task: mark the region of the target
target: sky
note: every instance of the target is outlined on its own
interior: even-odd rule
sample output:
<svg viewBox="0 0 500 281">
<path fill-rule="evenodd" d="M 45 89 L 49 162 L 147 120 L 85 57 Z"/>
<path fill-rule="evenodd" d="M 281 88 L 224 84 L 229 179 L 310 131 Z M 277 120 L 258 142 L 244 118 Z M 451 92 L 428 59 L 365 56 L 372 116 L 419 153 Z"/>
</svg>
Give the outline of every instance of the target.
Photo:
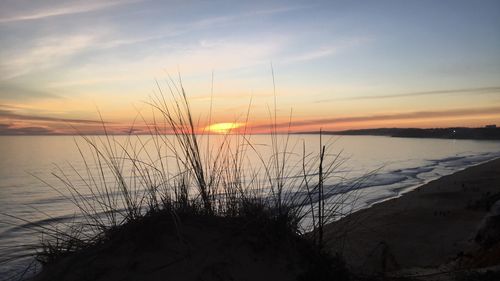
<svg viewBox="0 0 500 281">
<path fill-rule="evenodd" d="M 158 93 L 157 83 L 166 92 L 172 81 L 179 83 L 179 74 L 197 120 L 205 120 L 212 107 L 211 124 L 200 121 L 201 127 L 222 123 L 231 129 L 245 124 L 255 132 L 265 132 L 273 118 L 275 100 L 278 128 L 286 130 L 291 119 L 292 131 L 333 130 L 385 127 L 435 127 L 500 125 L 500 0 L 444 1 L 409 0 L 379 1 L 181 1 L 133 0 L 43 1 L 0 0 L 0 134 L 70 134 L 76 131 L 90 133 L 99 131 L 103 119 L 111 132 L 126 133 L 135 119 L 151 119 L 150 97 Z"/>
</svg>

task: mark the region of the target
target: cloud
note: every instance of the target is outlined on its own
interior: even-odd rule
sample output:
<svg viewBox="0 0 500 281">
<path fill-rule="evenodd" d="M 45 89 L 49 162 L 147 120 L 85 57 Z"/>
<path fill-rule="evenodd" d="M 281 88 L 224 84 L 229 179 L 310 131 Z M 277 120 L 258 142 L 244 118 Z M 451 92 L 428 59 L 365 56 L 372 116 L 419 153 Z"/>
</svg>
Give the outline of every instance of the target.
<svg viewBox="0 0 500 281">
<path fill-rule="evenodd" d="M 397 94 L 389 95 L 362 96 L 351 97 L 334 99 L 329 99 L 319 100 L 315 103 L 320 103 L 329 101 L 342 100 L 366 100 L 385 99 L 400 98 L 411 97 L 424 96 L 439 95 L 462 94 L 467 94 L 471 93 L 478 94 L 483 94 L 500 93 L 500 86 L 495 86 L 491 87 L 467 88 L 458 89 L 444 90 L 425 91 L 419 92 L 413 92 Z"/>
<path fill-rule="evenodd" d="M 261 94 L 243 94 L 237 93 L 239 94 L 225 94 L 203 95 L 191 96 L 190 95 L 189 100 L 206 101 L 210 101 L 211 99 L 218 100 L 218 99 L 223 100 L 243 100 L 247 99 L 248 101 L 252 99 L 273 97 L 274 95 L 273 93 Z M 240 106 L 236 107 L 240 109 Z"/>
<path fill-rule="evenodd" d="M 35 121 L 56 122 L 65 123 L 88 124 L 101 124 L 103 121 L 95 120 L 81 119 L 63 118 L 43 116 L 33 115 L 28 115 L 20 114 L 16 113 L 11 110 L 0 109 L 0 119 L 18 120 L 27 121 Z"/>
<path fill-rule="evenodd" d="M 14 54 L 6 55 L 2 57 L 2 61 L 0 64 L 0 70 L 2 74 L 2 78 L 0 80 L 6 80 L 29 73 L 35 70 L 43 70 L 59 64 L 65 59 L 93 45 L 97 41 L 97 37 L 94 35 L 83 35 L 59 36 L 43 38 L 36 41 L 29 47 L 23 50 L 16 50 Z"/>
<path fill-rule="evenodd" d="M 106 122 L 98 120 L 81 119 L 73 118 L 66 118 L 46 116 L 31 114 L 22 114 L 18 112 L 24 108 L 0 104 L 0 135 L 55 135 L 80 133 L 93 134 L 103 134 L 103 123 L 111 130 L 114 132 L 123 127 L 123 125 L 111 122 Z"/>
<path fill-rule="evenodd" d="M 310 120 L 295 121 L 291 122 L 293 127 L 311 126 L 320 126 L 337 124 L 362 122 L 379 121 L 389 121 L 404 120 L 419 119 L 442 118 L 462 117 L 471 116 L 500 115 L 500 106 L 494 107 L 468 108 L 435 111 L 420 111 L 404 113 L 360 116 L 329 118 L 314 119 Z M 289 124 L 288 123 L 281 123 L 277 124 L 277 128 L 287 128 Z M 260 125 L 253 128 L 260 129 L 269 128 L 269 125 Z"/>
<path fill-rule="evenodd" d="M 267 9 L 258 10 L 241 13 L 230 15 L 210 17 L 194 22 L 189 26 L 199 28 L 205 28 L 220 24 L 228 24 L 235 21 L 240 21 L 244 18 L 252 18 L 258 15 L 266 16 L 270 16 L 282 13 L 313 7 L 312 5 L 307 6 L 303 5 L 298 5 L 294 6 L 286 5 L 288 6 L 283 6 Z"/>
<path fill-rule="evenodd" d="M 187 44 L 181 48 L 169 47 L 164 50 L 157 50 L 140 59 L 132 61 L 117 61 L 116 64 L 100 65 L 98 71 L 108 73 L 116 73 L 116 69 L 134 69 L 143 79 L 153 77 L 156 75 L 154 71 L 161 69 L 165 69 L 169 72 L 174 73 L 180 70 L 183 75 L 206 73 L 213 71 L 220 72 L 237 69 L 243 69 L 259 65 L 267 65 L 272 57 L 280 50 L 284 44 L 284 39 L 280 38 L 274 38 L 274 40 L 262 40 L 264 41 L 248 39 L 244 40 L 233 39 L 221 40 L 201 40 L 193 44 Z"/>
<path fill-rule="evenodd" d="M 0 100 L 14 100 L 18 101 L 21 100 L 44 99 L 48 98 L 53 99 L 58 99 L 62 97 L 46 91 L 28 88 L 20 86 L 13 84 L 9 84 L 5 83 L 0 85 Z"/>
<path fill-rule="evenodd" d="M 334 55 L 343 50 L 358 46 L 366 42 L 368 42 L 372 39 L 366 38 L 351 38 L 353 39 L 346 40 L 337 44 L 333 44 L 321 47 L 317 49 L 312 50 L 286 58 L 282 61 L 285 63 L 293 63 L 307 61 L 327 57 Z"/>
<path fill-rule="evenodd" d="M 279 13 L 283 13 L 293 11 L 300 10 L 308 8 L 314 7 L 314 5 L 307 5 L 309 6 L 301 5 L 298 5 L 294 6 L 286 6 L 273 8 L 260 10 L 255 11 L 253 14 L 262 15 L 266 15 L 270 14 L 271 15 Z"/>
<path fill-rule="evenodd" d="M 284 13 L 310 7 L 306 6 L 279 5 L 268 9 L 254 10 L 241 8 L 233 13 L 211 15 L 206 11 L 191 20 L 179 19 L 175 17 L 164 19 L 162 24 L 152 28 L 139 20 L 132 30 L 126 30 L 120 20 L 104 15 L 103 20 L 112 24 L 103 24 L 96 28 L 90 29 L 88 23 L 67 26 L 62 25 L 50 30 L 35 33 L 22 39 L 22 44 L 16 39 L 7 40 L 4 48 L 0 52 L 0 82 L 40 73 L 42 77 L 54 75 L 53 71 L 61 72 L 67 69 L 70 74 L 80 71 L 99 72 L 103 69 L 111 69 L 105 75 L 107 76 L 122 70 L 138 69 L 145 74 L 142 78 L 154 76 L 150 73 L 169 66 L 180 65 L 184 71 L 188 69 L 196 69 L 195 73 L 221 69 L 244 68 L 255 65 L 266 64 L 279 53 L 274 50 L 283 48 L 284 35 L 273 35 L 269 38 L 246 36 L 219 40 L 216 36 L 207 36 L 212 40 L 196 40 L 197 45 L 193 46 L 193 33 L 202 32 L 201 36 L 217 27 L 238 24 L 243 20 L 255 21 L 255 18 L 271 17 L 275 14 Z M 19 9 L 1 13 L 0 22 L 11 22 L 25 20 L 32 20 L 99 10 L 122 4 L 117 1 L 93 1 L 87 2 L 70 2 L 70 4 L 58 4 L 49 9 L 47 4 L 23 12 Z M 99 80 L 103 75 L 93 75 L 82 79 L 89 80 Z M 141 11 L 150 13 L 153 6 L 141 7 Z M 136 27 L 149 27 L 137 33 Z M 2 5 L 6 8 L 25 5 Z M 75 23 L 80 22 L 81 18 L 75 17 Z M 108 15 L 113 9 L 105 10 Z M 138 1 L 127 1 L 123 3 L 130 3 Z M 35 25 L 32 30 L 39 30 Z"/>
<path fill-rule="evenodd" d="M 19 13 L 15 15 L 0 18 L 0 23 L 8 23 L 21 21 L 34 20 L 38 20 L 52 17 L 76 14 L 100 10 L 102 9 L 109 8 L 114 6 L 137 2 L 129 0 L 127 1 L 99 1 L 93 2 L 85 1 L 78 3 L 74 3 L 63 5 L 58 6 L 60 7 L 53 7 L 40 9 L 23 13 Z"/>
<path fill-rule="evenodd" d="M 47 128 L 43 127 L 34 126 L 22 127 L 14 127 L 13 125 L 9 124 L 4 124 L 0 123 L 0 135 L 48 135 L 55 134 L 55 132 Z"/>
<path fill-rule="evenodd" d="M 89 120 L 80 120 L 68 119 L 72 122 L 79 121 L 79 124 L 66 124 L 59 122 L 43 122 L 44 118 L 36 118 L 38 119 L 35 121 L 31 119 L 27 122 L 23 120 L 4 120 L 4 122 L 0 122 L 0 135 L 68 135 L 83 134 L 92 135 L 115 134 L 121 135 L 124 134 L 149 134 L 150 131 L 146 125 L 137 125 L 132 128 L 130 124 L 124 123 L 110 123 L 106 124 L 106 130 L 104 130 L 102 124 L 98 124 L 93 121 L 87 122 Z M 173 133 L 168 130 L 164 133 Z M 38 120 L 42 119 L 42 123 Z"/>
<path fill-rule="evenodd" d="M 317 59 L 335 54 L 338 50 L 338 48 L 332 46 L 332 47 L 323 48 L 309 52 L 300 54 L 296 56 L 288 58 L 283 61 L 286 63 L 290 63 L 306 61 Z"/>
</svg>

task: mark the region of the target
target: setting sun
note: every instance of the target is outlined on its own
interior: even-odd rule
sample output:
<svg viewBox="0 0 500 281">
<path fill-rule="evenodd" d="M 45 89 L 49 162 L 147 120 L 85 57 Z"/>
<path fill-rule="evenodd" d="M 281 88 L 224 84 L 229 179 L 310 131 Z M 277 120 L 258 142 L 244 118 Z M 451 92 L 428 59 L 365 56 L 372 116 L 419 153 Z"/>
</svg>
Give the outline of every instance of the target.
<svg viewBox="0 0 500 281">
<path fill-rule="evenodd" d="M 235 123 L 229 122 L 231 123 L 217 123 L 207 126 L 206 129 L 211 132 L 216 133 L 224 134 L 228 133 L 232 130 L 240 127 L 244 124 L 240 123 Z"/>
</svg>

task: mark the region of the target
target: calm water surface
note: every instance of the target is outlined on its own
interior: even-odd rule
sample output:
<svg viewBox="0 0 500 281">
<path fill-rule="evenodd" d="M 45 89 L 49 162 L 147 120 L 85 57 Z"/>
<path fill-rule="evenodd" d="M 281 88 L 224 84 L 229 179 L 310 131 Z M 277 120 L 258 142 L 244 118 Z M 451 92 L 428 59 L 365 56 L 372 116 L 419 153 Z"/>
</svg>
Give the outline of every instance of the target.
<svg viewBox="0 0 500 281">
<path fill-rule="evenodd" d="M 323 137 L 323 143 L 329 139 L 334 153 L 342 151 L 341 158 L 346 161 L 337 172 L 344 178 L 356 178 L 370 172 L 377 171 L 358 191 L 359 200 L 356 209 L 367 207 L 374 203 L 398 196 L 428 181 L 495 158 L 500 157 L 500 142 L 492 141 L 453 140 L 398 138 L 367 136 L 344 136 L 340 137 Z M 0 257 L 7 258 L 13 254 L 29 253 L 14 246 L 37 243 L 40 238 L 26 227 L 28 221 L 43 225 L 48 225 L 49 214 L 52 219 L 72 217 L 76 208 L 52 189 L 40 181 L 37 177 L 62 187 L 50 173 L 57 171 L 55 164 L 59 165 L 64 171 L 70 171 L 70 163 L 79 171 L 85 166 L 74 142 L 83 143 L 79 137 L 65 136 L 0 136 L 0 212 L 24 219 L 26 222 L 9 218 L 4 216 L 0 216 Z M 307 152 L 317 152 L 319 147 L 319 137 L 315 135 L 291 135 L 289 148 L 297 153 L 286 162 L 291 170 L 302 168 L 295 165 L 302 155 L 302 143 L 305 142 Z M 5 264 L 0 264 L 0 277 L 5 277 L 22 272 L 33 259 L 26 258 Z M 253 135 L 251 140 L 261 155 L 270 156 L 270 137 L 266 135 Z M 254 155 L 248 153 L 248 161 L 252 166 L 260 160 Z M 117 136 L 118 141 L 125 141 L 125 136 Z M 78 182 L 78 178 L 70 176 L 70 180 Z"/>
</svg>

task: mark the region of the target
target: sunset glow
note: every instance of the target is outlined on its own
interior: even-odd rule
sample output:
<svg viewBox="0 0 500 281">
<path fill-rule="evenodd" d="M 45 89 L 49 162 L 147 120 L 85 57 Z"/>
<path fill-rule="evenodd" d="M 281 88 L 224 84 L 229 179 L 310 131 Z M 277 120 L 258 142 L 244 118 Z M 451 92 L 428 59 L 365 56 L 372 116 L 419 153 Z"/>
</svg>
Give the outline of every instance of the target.
<svg viewBox="0 0 500 281">
<path fill-rule="evenodd" d="M 234 129 L 236 129 L 242 126 L 244 124 L 238 123 L 217 123 L 210 125 L 206 128 L 209 132 L 221 134 L 225 134 L 229 133 Z"/>
<path fill-rule="evenodd" d="M 230 5 L 220 3 L 181 1 L 173 3 L 155 0 L 111 1 L 37 1 L 29 3 L 8 0 L 0 2 L 0 134 L 72 134 L 76 128 L 91 133 L 98 129 L 99 109 L 113 134 L 126 132 L 139 114 L 151 123 L 153 117 L 149 115 L 148 97 L 158 94 L 158 85 L 167 96 L 173 81 L 178 84 L 180 75 L 183 86 L 195 114 L 205 121 L 212 103 L 213 120 L 236 120 L 247 113 L 251 99 L 250 122 L 257 127 L 251 132 L 263 132 L 269 129 L 269 110 L 276 103 L 277 121 L 287 128 L 290 115 L 293 131 L 335 130 L 371 127 L 414 127 L 481 126 L 500 123 L 500 58 L 498 54 L 500 17 L 500 1 L 415 1 L 410 3 L 395 1 L 344 2 L 340 1 L 270 1 L 235 2 Z M 215 129 L 210 132 L 224 132 L 228 129 Z M 200 130 L 209 125 L 200 122 Z"/>
</svg>

